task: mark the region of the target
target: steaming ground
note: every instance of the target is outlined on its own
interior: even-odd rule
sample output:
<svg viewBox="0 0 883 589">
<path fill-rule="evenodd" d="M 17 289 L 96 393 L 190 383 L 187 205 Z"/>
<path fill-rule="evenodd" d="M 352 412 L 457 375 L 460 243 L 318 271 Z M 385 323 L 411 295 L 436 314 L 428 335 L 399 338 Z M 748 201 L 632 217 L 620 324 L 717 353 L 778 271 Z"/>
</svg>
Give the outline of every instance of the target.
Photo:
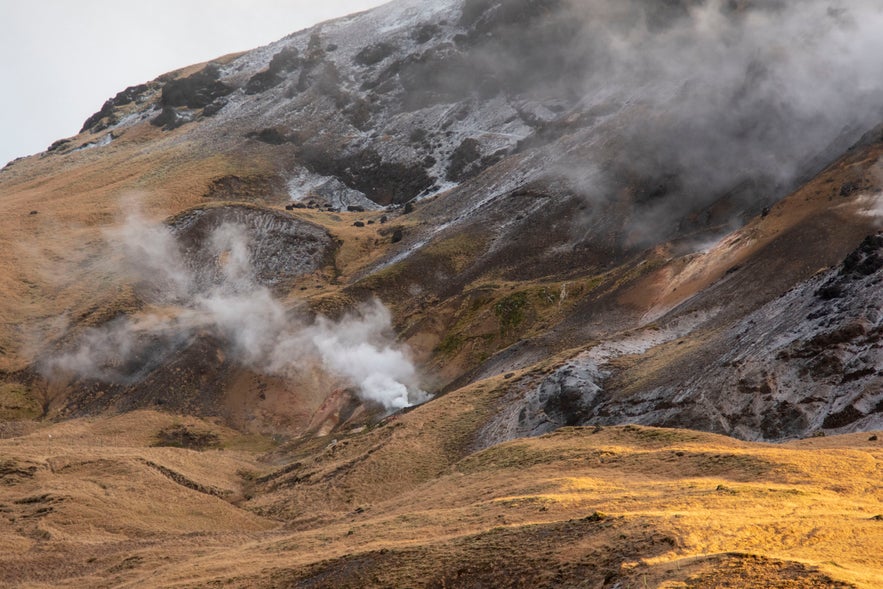
<svg viewBox="0 0 883 589">
<path fill-rule="evenodd" d="M 881 10 L 874 2 L 666 0 L 404 0 L 291 35 L 265 48 L 176 71 L 112 98 L 79 135 L 0 171 L 0 582 L 20 586 L 281 587 L 786 587 L 798 589 L 883 587 L 879 427 L 883 422 L 883 314 L 878 296 L 883 279 L 879 162 L 883 161 Z M 117 224 L 121 194 L 144 191 L 146 216 Z M 395 416 L 378 416 L 424 399 L 421 382 L 446 393 Z M 24 334 L 55 349 L 20 346 Z"/>
<path fill-rule="evenodd" d="M 216 279 L 207 285 L 199 283 L 173 231 L 167 225 L 151 223 L 134 214 L 119 228 L 107 232 L 110 247 L 123 252 L 123 263 L 140 289 L 155 296 L 148 309 L 88 330 L 79 337 L 73 350 L 45 361 L 43 371 L 49 379 L 75 376 L 115 383 L 133 382 L 205 333 L 218 337 L 242 365 L 266 374 L 297 381 L 317 367 L 331 378 L 333 388 L 353 388 L 362 400 L 382 405 L 388 411 L 427 401 L 428 395 L 419 387 L 419 377 L 405 347 L 395 343 L 390 313 L 378 299 L 362 305 L 337 321 L 288 311 L 266 286 L 258 283 L 251 260 L 253 249 L 244 225 L 223 223 L 214 229 L 206 241 L 210 258 L 217 266 Z"/>
<path fill-rule="evenodd" d="M 538 21 L 549 31 L 561 30 L 568 43 L 537 43 L 526 66 L 548 64 L 547 70 L 532 75 L 547 83 L 528 86 L 527 93 L 544 102 L 560 100 L 576 113 L 585 113 L 609 140 L 577 158 L 560 153 L 569 162 L 558 172 L 573 183 L 599 215 L 603 206 L 620 199 L 623 191 L 635 190 L 634 211 L 627 225 L 628 242 L 645 246 L 670 236 L 670 228 L 719 200 L 733 210 L 721 220 L 727 233 L 765 206 L 779 199 L 830 162 L 831 155 L 843 151 L 883 116 L 883 36 L 883 8 L 878 2 L 833 2 L 826 0 L 802 2 L 664 2 L 595 0 L 588 2 L 556 2 Z M 508 43 L 488 41 L 480 53 L 489 71 L 515 67 L 507 61 L 512 51 Z M 478 20 L 490 20 L 494 8 Z M 584 174 L 586 168 L 605 173 Z"/>
</svg>

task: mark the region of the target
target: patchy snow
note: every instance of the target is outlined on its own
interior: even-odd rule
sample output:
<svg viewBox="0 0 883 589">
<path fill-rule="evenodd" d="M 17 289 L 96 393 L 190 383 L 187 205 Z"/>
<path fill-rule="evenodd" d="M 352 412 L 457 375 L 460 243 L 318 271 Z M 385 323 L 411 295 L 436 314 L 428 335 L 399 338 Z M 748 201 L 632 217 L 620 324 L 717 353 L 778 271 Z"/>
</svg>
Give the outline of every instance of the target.
<svg viewBox="0 0 883 589">
<path fill-rule="evenodd" d="M 616 358 L 629 355 L 641 355 L 658 346 L 688 335 L 717 314 L 718 310 L 714 309 L 709 311 L 695 312 L 677 318 L 662 326 L 646 327 L 637 331 L 629 333 L 617 338 L 610 339 L 584 352 L 577 357 L 598 365 L 603 365 Z"/>
<path fill-rule="evenodd" d="M 91 149 L 96 148 L 104 147 L 111 144 L 115 137 L 112 132 L 108 132 L 99 139 L 95 141 L 88 142 L 73 150 L 72 149 L 72 153 Z"/>
<path fill-rule="evenodd" d="M 366 210 L 379 210 L 384 208 L 369 199 L 361 192 L 348 187 L 335 177 L 318 175 L 305 170 L 301 170 L 293 175 L 287 182 L 288 191 L 292 201 L 299 202 L 311 200 L 320 200 L 324 205 L 337 210 L 345 210 L 351 206 L 361 207 Z"/>
</svg>

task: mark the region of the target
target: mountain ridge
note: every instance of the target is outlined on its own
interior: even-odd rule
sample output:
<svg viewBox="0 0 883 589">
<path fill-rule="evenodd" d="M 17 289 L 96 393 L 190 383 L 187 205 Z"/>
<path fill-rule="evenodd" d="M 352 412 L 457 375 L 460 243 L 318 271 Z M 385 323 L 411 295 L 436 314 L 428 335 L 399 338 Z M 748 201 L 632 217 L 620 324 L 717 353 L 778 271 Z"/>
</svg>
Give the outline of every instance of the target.
<svg viewBox="0 0 883 589">
<path fill-rule="evenodd" d="M 9 520 L 4 583 L 183 586 L 480 586 L 707 587 L 719 586 L 872 587 L 879 583 L 879 429 L 883 428 L 883 377 L 880 373 L 881 183 L 883 63 L 873 57 L 880 11 L 867 2 L 836 10 L 827 3 L 628 2 L 402 0 L 293 34 L 268 46 L 183 68 L 116 94 L 85 122 L 81 133 L 0 171 L 0 446 L 0 516 Z M 133 493 L 143 485 L 159 485 L 142 503 Z M 63 556 L 71 567 L 53 572 L 47 563 Z"/>
</svg>

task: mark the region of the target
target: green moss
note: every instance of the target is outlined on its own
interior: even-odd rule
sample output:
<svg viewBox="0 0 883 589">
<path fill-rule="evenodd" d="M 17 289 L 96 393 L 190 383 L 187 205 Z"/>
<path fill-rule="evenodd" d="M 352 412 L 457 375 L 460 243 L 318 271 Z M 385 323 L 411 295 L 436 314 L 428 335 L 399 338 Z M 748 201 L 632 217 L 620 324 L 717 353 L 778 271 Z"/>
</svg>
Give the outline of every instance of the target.
<svg viewBox="0 0 883 589">
<path fill-rule="evenodd" d="M 437 352 L 446 355 L 455 355 L 462 347 L 464 342 L 461 336 L 455 333 L 449 333 L 439 344 L 436 349 Z"/>
<path fill-rule="evenodd" d="M 516 292 L 506 297 L 498 302 L 494 305 L 494 313 L 499 320 L 501 333 L 503 335 L 510 333 L 518 327 L 523 322 L 526 308 L 528 304 L 527 294 L 523 292 Z"/>
<path fill-rule="evenodd" d="M 16 383 L 5 383 L 0 386 L 0 419 L 7 420 L 26 420 L 39 418 L 42 414 L 42 409 L 40 404 L 33 396 L 26 386 Z"/>
</svg>

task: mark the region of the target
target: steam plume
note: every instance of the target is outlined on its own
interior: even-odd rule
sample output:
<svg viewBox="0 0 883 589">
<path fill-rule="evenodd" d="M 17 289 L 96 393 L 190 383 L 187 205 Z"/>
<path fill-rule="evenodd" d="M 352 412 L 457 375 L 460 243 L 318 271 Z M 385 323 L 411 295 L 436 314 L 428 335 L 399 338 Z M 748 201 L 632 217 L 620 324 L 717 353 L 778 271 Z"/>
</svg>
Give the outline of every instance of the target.
<svg viewBox="0 0 883 589">
<path fill-rule="evenodd" d="M 193 341 L 201 333 L 210 333 L 220 338 L 241 363 L 261 372 L 291 378 L 308 368 L 319 367 L 343 385 L 353 387 L 362 399 L 378 403 L 390 411 L 428 400 L 428 395 L 419 388 L 417 373 L 404 348 L 394 342 L 389 311 L 377 300 L 363 305 L 337 322 L 321 316 L 311 321 L 288 312 L 267 288 L 254 281 L 247 233 L 241 225 L 226 223 L 217 227 L 206 242 L 220 267 L 219 278 L 210 284 L 199 284 L 169 227 L 148 223 L 138 216 L 130 216 L 122 228 L 108 233 L 108 239 L 124 253 L 124 262 L 145 295 L 154 297 L 152 310 L 116 320 L 104 326 L 88 330 L 79 339 L 74 350 L 49 360 L 46 373 L 60 372 L 115 382 L 132 382 L 161 363 L 171 353 Z"/>
<path fill-rule="evenodd" d="M 559 143 L 565 153 L 551 153 L 549 161 L 563 161 L 559 172 L 597 208 L 620 200 L 624 190 L 635 196 L 630 230 L 643 243 L 666 237 L 686 217 L 724 198 L 735 216 L 754 213 L 784 195 L 837 157 L 883 118 L 883 3 L 871 0 L 465 0 L 462 21 L 471 27 L 473 36 L 467 37 L 474 80 L 499 80 L 503 90 L 528 102 L 562 109 L 567 133 L 575 133 L 575 140 Z M 582 178 L 581 169 L 603 170 L 603 177 Z M 468 93 L 481 93 L 480 83 L 463 80 Z"/>
</svg>

